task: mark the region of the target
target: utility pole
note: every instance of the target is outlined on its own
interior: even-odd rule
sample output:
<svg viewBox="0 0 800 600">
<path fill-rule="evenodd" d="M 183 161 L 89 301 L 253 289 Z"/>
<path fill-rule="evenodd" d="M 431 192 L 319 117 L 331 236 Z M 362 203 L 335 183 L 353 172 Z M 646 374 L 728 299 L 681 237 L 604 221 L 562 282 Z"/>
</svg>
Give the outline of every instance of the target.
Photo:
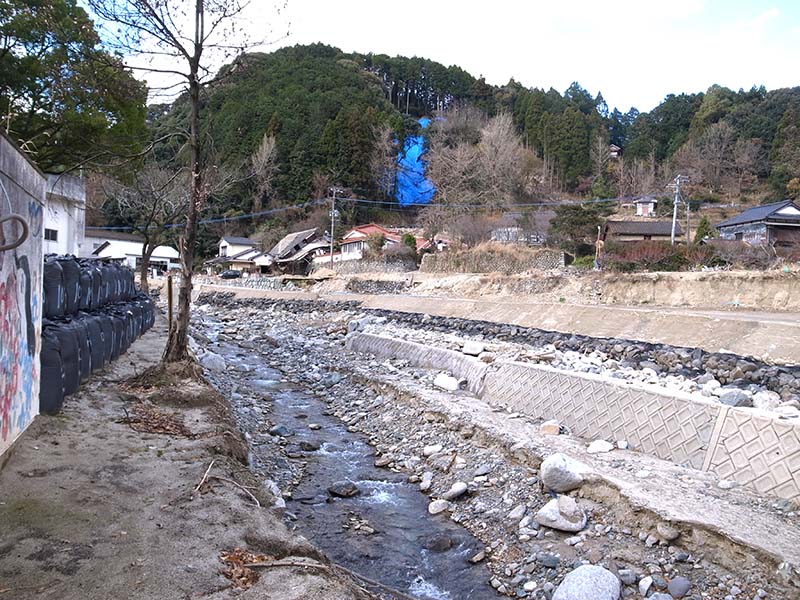
<svg viewBox="0 0 800 600">
<path fill-rule="evenodd" d="M 680 187 L 682 183 L 688 180 L 687 177 L 679 174 L 674 179 L 667 187 L 674 190 L 674 194 L 673 215 L 671 233 L 671 244 L 674 246 L 677 227 L 678 211 L 678 207 L 681 200 Z"/>
<path fill-rule="evenodd" d="M 691 243 L 690 232 L 690 205 L 689 201 L 686 201 L 686 243 L 688 247 Z"/>
<path fill-rule="evenodd" d="M 334 257 L 335 223 L 336 211 L 335 207 L 336 193 L 342 191 L 338 188 L 334 187 L 330 189 L 332 190 L 330 217 L 331 221 L 330 230 L 330 266 L 333 270 Z"/>
</svg>

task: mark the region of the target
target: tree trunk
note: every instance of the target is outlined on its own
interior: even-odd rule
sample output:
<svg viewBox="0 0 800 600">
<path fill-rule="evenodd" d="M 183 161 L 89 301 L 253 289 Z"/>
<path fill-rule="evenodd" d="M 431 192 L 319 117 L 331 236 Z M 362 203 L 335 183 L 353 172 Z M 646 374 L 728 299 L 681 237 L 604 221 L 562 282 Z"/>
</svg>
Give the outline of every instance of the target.
<svg viewBox="0 0 800 600">
<path fill-rule="evenodd" d="M 194 41 L 194 51 L 191 61 L 189 81 L 190 113 L 189 141 L 191 174 L 190 195 L 185 231 L 180 243 L 181 263 L 181 279 L 179 289 L 176 318 L 170 326 L 169 335 L 163 358 L 163 362 L 176 362 L 188 359 L 188 337 L 194 256 L 197 230 L 198 212 L 202 199 L 202 190 L 199 121 L 200 97 L 199 65 L 202 52 L 203 28 L 203 0 L 196 0 L 195 16 L 196 26 Z"/>
<path fill-rule="evenodd" d="M 156 245 L 148 240 L 146 240 L 143 244 L 142 258 L 140 264 L 140 288 L 145 293 L 149 293 L 149 286 L 148 273 L 151 256 L 155 249 Z"/>
</svg>

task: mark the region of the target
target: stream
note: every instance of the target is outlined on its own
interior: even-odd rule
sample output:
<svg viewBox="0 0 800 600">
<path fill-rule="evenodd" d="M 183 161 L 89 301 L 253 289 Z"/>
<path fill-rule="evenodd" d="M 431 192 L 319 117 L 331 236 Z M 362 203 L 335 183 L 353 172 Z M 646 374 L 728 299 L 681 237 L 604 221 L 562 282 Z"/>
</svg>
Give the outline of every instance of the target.
<svg viewBox="0 0 800 600">
<path fill-rule="evenodd" d="M 444 515 L 431 516 L 427 510 L 429 499 L 403 474 L 374 466 L 375 452 L 362 434 L 350 432 L 345 424 L 329 413 L 327 405 L 313 394 L 290 382 L 260 353 L 217 338 L 224 325 L 204 318 L 204 333 L 214 344 L 211 350 L 223 356 L 228 366 L 227 377 L 233 385 L 232 404 L 238 422 L 251 442 L 250 467 L 266 478 L 279 479 L 278 471 L 289 466 L 289 460 L 306 463 L 303 475 L 286 504 L 287 515 L 298 530 L 332 560 L 364 576 L 419 599 L 430 600 L 495 599 L 497 595 L 487 582 L 489 573 L 484 565 L 470 563 L 469 559 L 483 549 L 483 544 Z M 267 436 L 263 433 L 264 413 L 276 424 L 286 426 L 284 452 L 276 457 L 279 447 L 274 443 L 259 443 Z M 355 483 L 360 493 L 349 498 L 333 497 L 328 491 L 330 485 L 345 480 Z M 253 406 L 245 397 L 265 398 Z"/>
</svg>

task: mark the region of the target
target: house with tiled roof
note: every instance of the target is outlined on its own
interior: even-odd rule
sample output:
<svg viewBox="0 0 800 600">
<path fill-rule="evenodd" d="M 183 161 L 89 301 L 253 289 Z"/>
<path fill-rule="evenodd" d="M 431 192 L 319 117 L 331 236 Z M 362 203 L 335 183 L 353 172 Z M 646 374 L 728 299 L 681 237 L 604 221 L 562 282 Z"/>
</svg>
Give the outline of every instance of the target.
<svg viewBox="0 0 800 600">
<path fill-rule="evenodd" d="M 754 207 L 717 224 L 716 228 L 719 232 L 721 240 L 738 240 L 754 246 L 772 246 L 776 248 L 789 247 L 800 245 L 800 208 L 791 200 L 785 200 L 780 202 L 772 203 Z"/>
</svg>

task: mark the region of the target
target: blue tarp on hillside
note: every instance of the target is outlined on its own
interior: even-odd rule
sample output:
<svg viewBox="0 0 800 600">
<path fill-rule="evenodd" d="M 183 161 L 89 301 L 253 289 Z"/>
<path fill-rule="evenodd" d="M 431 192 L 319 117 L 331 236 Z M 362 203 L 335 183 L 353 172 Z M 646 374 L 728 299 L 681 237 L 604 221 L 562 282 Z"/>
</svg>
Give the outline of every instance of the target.
<svg viewBox="0 0 800 600">
<path fill-rule="evenodd" d="M 417 136 L 409 136 L 406 140 L 403 150 L 399 153 L 397 160 L 398 168 L 396 191 L 396 199 L 400 205 L 425 204 L 430 202 L 435 192 L 433 184 L 427 179 L 425 174 L 426 164 L 423 156 L 425 152 L 424 136 Z M 428 127 L 430 123 L 430 118 L 424 117 L 417 120 L 423 129 Z"/>
</svg>

